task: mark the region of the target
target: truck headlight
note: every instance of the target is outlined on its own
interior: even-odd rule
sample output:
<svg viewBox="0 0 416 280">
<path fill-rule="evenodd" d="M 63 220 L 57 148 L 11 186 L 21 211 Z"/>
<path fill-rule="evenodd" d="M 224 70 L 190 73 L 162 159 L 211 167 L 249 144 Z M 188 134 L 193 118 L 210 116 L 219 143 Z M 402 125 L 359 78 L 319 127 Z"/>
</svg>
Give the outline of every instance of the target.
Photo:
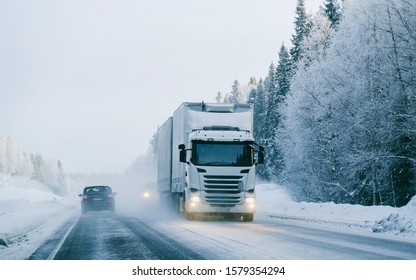
<svg viewBox="0 0 416 280">
<path fill-rule="evenodd" d="M 191 196 L 190 198 L 190 202 L 196 203 L 201 202 L 201 197 L 199 196 Z"/>
<path fill-rule="evenodd" d="M 255 210 L 256 206 L 256 201 L 255 197 L 246 197 L 244 200 L 245 205 L 248 209 L 253 210 Z"/>
<path fill-rule="evenodd" d="M 203 199 L 199 196 L 196 196 L 194 195 L 189 197 L 189 207 L 193 208 L 198 206 L 202 200 Z"/>
<path fill-rule="evenodd" d="M 256 199 L 253 197 L 246 197 L 245 199 L 245 203 L 250 204 L 255 204 L 256 203 Z"/>
</svg>

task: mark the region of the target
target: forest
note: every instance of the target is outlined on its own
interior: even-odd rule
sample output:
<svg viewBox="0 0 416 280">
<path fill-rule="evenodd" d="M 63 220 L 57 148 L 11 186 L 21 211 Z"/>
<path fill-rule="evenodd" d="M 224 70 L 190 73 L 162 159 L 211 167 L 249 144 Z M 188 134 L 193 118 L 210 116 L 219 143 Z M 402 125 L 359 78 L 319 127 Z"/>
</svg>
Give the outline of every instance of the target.
<svg viewBox="0 0 416 280">
<path fill-rule="evenodd" d="M 20 176 L 30 178 L 38 181 L 44 184 L 54 193 L 58 195 L 68 195 L 68 186 L 66 180 L 66 175 L 64 172 L 62 164 L 59 160 L 45 158 L 40 154 L 26 154 L 13 139 L 9 137 L 4 137 L 0 136 L 0 173 L 7 174 L 13 176 Z"/>
<path fill-rule="evenodd" d="M 236 80 L 232 84 L 231 91 L 225 94 L 217 92 L 216 102 L 243 102 L 254 103 L 254 133 L 258 143 L 266 147 L 266 165 L 257 167 L 258 176 L 262 179 L 284 185 L 295 199 L 304 201 L 346 203 L 368 205 L 390 205 L 396 207 L 406 205 L 416 192 L 416 2 L 408 0 L 325 0 L 316 14 L 307 13 L 304 0 L 297 0 L 294 23 L 295 27 L 290 46 L 281 45 L 277 53 L 277 62 L 270 65 L 266 77 L 257 80 L 254 76 L 245 86 Z"/>
</svg>

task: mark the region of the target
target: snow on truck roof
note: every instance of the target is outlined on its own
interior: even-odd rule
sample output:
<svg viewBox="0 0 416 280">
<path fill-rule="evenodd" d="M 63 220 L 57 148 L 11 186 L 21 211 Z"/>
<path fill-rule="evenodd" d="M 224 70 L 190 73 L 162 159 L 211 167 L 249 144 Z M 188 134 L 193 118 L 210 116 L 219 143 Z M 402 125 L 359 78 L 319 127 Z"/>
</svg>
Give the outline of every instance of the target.
<svg viewBox="0 0 416 280">
<path fill-rule="evenodd" d="M 185 127 L 185 131 L 188 133 L 195 129 L 202 129 L 205 127 L 235 127 L 240 130 L 253 131 L 253 112 L 251 107 L 246 104 L 240 104 L 245 106 L 241 107 L 236 104 L 226 104 L 227 106 L 217 106 L 222 104 L 212 104 L 216 106 L 207 106 L 204 111 L 188 107 L 188 110 L 183 110 L 182 121 L 184 121 Z"/>
<path fill-rule="evenodd" d="M 252 104 L 229 103 L 216 103 L 194 102 L 185 102 L 181 104 L 181 105 L 178 109 L 182 107 L 186 107 L 194 111 L 205 112 L 224 113 L 245 112 L 252 110 Z"/>
</svg>

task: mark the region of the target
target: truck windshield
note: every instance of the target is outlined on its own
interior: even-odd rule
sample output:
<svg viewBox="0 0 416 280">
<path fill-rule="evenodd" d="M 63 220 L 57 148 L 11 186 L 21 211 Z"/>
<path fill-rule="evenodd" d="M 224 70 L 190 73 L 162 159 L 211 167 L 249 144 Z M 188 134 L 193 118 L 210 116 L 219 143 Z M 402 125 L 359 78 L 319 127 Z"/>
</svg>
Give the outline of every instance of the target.
<svg viewBox="0 0 416 280">
<path fill-rule="evenodd" d="M 251 142 L 215 142 L 195 141 L 193 143 L 192 154 L 192 158 L 191 162 L 196 165 L 215 166 L 252 166 L 254 163 L 254 156 L 253 147 Z"/>
</svg>

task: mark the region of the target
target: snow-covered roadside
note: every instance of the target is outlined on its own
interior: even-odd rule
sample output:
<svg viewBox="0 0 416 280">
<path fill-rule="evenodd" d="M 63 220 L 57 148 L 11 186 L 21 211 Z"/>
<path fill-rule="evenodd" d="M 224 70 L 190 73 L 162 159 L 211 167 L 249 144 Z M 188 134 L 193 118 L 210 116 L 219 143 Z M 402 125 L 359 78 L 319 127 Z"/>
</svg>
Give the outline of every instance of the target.
<svg viewBox="0 0 416 280">
<path fill-rule="evenodd" d="M 77 198 L 67 198 L 54 195 L 44 186 L 36 181 L 31 180 L 23 177 L 6 175 L 0 173 L 0 259 L 24 259 L 28 257 L 63 223 L 72 216 L 77 213 L 79 202 Z"/>
<path fill-rule="evenodd" d="M 368 206 L 344 204 L 326 203 L 320 203 L 294 202 L 288 195 L 281 186 L 273 184 L 259 184 L 257 188 L 258 212 L 266 215 L 271 218 L 293 220 L 301 220 L 305 222 L 336 228 L 346 228 L 362 232 L 374 233 L 381 236 L 399 237 L 416 241 L 416 196 L 405 206 L 400 208 L 396 208 L 388 206 Z"/>
</svg>

